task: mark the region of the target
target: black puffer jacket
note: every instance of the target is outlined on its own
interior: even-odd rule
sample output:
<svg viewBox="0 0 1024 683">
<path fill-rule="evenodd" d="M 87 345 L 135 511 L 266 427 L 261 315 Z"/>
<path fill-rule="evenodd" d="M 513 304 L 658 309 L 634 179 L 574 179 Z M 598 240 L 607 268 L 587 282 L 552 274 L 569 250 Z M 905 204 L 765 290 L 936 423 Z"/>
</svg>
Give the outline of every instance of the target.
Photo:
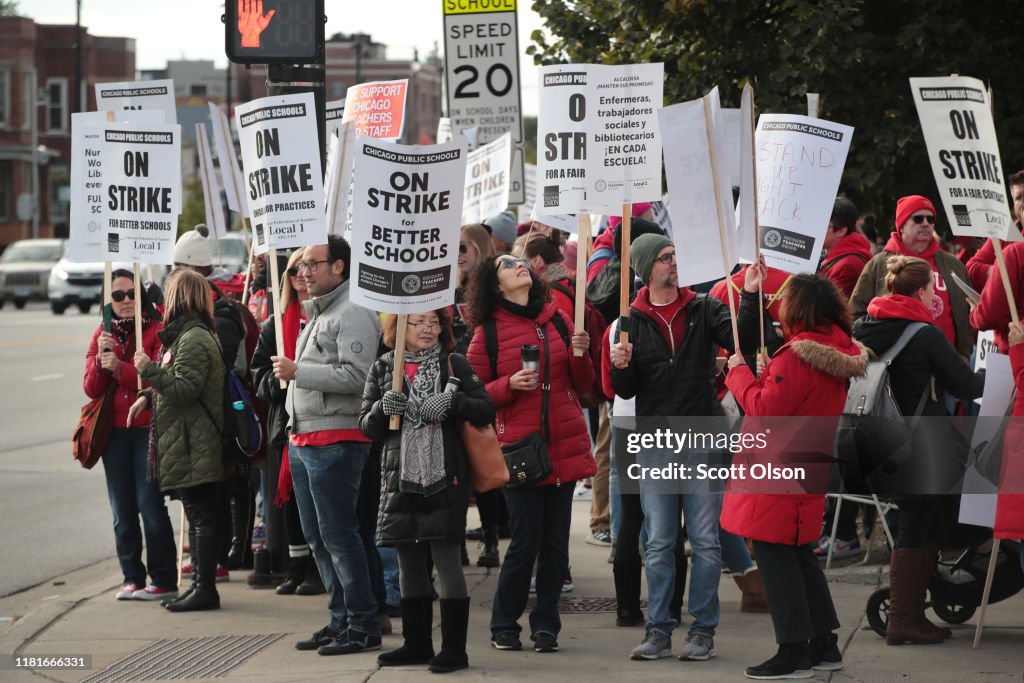
<svg viewBox="0 0 1024 683">
<path fill-rule="evenodd" d="M 944 390 L 961 399 L 970 400 L 981 396 L 984 386 L 984 373 L 974 373 L 941 331 L 933 325 L 926 325 L 909 342 L 902 352 L 893 362 L 889 373 L 894 398 L 905 416 L 913 415 L 922 396 L 934 376 L 936 380 L 936 394 L 941 397 Z M 911 320 L 895 318 L 879 319 L 867 315 L 854 323 L 853 336 L 879 357 L 893 346 Z M 935 400 L 929 393 L 921 414 L 927 416 L 947 416 L 948 412 L 943 404 Z"/>
<path fill-rule="evenodd" d="M 704 294 L 695 295 L 686 288 L 681 289 L 681 296 L 689 297 L 679 314 L 685 316 L 685 336 L 673 355 L 662 333 L 644 287 L 630 307 L 629 336 L 633 349 L 631 364 L 623 369 L 611 368 L 612 385 L 617 395 L 626 399 L 636 397 L 636 416 L 709 416 L 723 414 L 716 396 L 716 357 L 720 346 L 732 352 L 734 345 L 730 311 L 727 305 Z M 743 292 L 739 312 L 739 328 L 744 355 L 753 353 L 758 343 L 757 295 Z M 778 337 L 771 329 L 769 316 L 765 316 L 766 333 L 770 340 Z"/>
<path fill-rule="evenodd" d="M 275 319 L 272 315 L 261 325 L 260 336 L 251 366 L 254 387 L 258 398 L 268 405 L 267 434 L 268 445 L 272 448 L 269 452 L 279 453 L 286 443 L 288 436 L 286 431 L 288 416 L 285 407 L 286 389 L 282 389 L 279 381 L 274 374 L 271 356 L 277 355 L 275 335 Z"/>
<path fill-rule="evenodd" d="M 456 429 L 457 421 L 465 420 L 480 427 L 494 422 L 495 408 L 483 384 L 464 357 L 457 354 L 450 354 L 452 371 L 463 382 L 453 405 L 453 417 L 443 423 L 447 486 L 436 494 L 429 496 L 399 492 L 400 457 L 400 432 L 389 430 L 389 417 L 383 413 L 380 401 L 383 394 L 392 386 L 394 350 L 378 358 L 367 376 L 360 416 L 360 427 L 366 436 L 384 444 L 381 462 L 381 496 L 378 510 L 377 543 L 382 546 L 390 546 L 396 543 L 440 541 L 464 542 L 470 483 L 467 456 Z M 448 382 L 448 355 L 442 352 L 440 358 L 442 387 Z"/>
</svg>

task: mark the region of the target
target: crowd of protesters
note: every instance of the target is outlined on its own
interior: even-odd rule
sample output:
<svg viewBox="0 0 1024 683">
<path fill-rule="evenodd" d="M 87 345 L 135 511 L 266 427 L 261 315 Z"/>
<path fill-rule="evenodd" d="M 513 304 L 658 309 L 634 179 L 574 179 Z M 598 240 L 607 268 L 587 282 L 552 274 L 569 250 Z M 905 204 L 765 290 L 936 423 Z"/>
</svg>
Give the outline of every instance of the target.
<svg viewBox="0 0 1024 683">
<path fill-rule="evenodd" d="M 729 569 L 742 592 L 742 611 L 770 611 L 778 651 L 745 673 L 754 679 L 803 678 L 844 666 L 835 631 L 840 627 L 820 559 L 828 547 L 832 517 L 823 491 L 781 495 L 728 486 L 723 492 L 669 493 L 640 485 L 639 495 L 621 494 L 622 435 L 611 418 L 661 416 L 839 416 L 850 384 L 906 333 L 914 337 L 890 367 L 893 395 L 904 415 L 949 416 L 982 394 L 985 375 L 970 368 L 977 330 L 995 330 L 999 351 L 1009 354 L 1018 386 L 1024 377 L 1024 331 L 1012 318 L 990 243 L 965 262 L 941 246 L 932 201 L 917 195 L 898 200 L 891 235 L 880 251 L 849 200 L 837 198 L 818 273 L 792 275 L 756 262 L 715 283 L 680 287 L 675 243 L 654 223 L 650 204 L 635 204 L 628 263 L 622 263 L 622 229 L 616 216 L 597 237 L 585 272 L 575 272 L 574 242 L 541 224 L 518 225 L 510 211 L 461 230 L 454 306 L 403 317 L 380 314 L 350 303 L 351 251 L 340 236 L 281 257 L 281 330 L 276 330 L 267 260 L 254 260 L 250 280 L 214 269 L 209 241 L 200 227 L 181 236 L 165 291 L 142 289 L 142 344 L 135 354 L 135 287 L 130 271 L 114 271 L 109 325 L 100 325 L 89 344 L 83 385 L 90 398 L 114 390 L 115 427 L 102 457 L 124 583 L 116 599 L 159 600 L 172 613 L 219 608 L 217 583 L 238 567 L 250 567 L 258 471 L 224 434 L 225 373 L 237 373 L 257 400 L 266 432 L 262 457 L 281 461 L 279 481 L 264 483 L 273 504 L 283 507 L 291 569 L 278 594 L 327 595 L 328 621 L 295 648 L 330 656 L 376 651 L 400 615 L 403 644 L 376 657 L 381 666 L 424 665 L 437 674 L 466 668 L 470 604 L 465 577 L 467 536 L 480 539 L 479 567 L 500 568 L 491 608 L 490 645 L 499 650 L 522 650 L 524 626 L 536 653 L 559 651 L 561 593 L 572 587 L 569 556 L 572 504 L 582 491 L 593 497 L 588 542 L 609 548 L 619 627 L 645 625 L 643 638 L 627 653 L 633 660 L 714 658 L 722 569 Z M 953 496 L 896 495 L 898 529 L 890 566 L 889 644 L 942 642 L 952 634 L 924 618 L 925 594 L 944 532 L 957 520 Z M 502 446 L 541 439 L 550 460 L 550 474 L 530 486 L 474 493 L 461 423 L 494 427 Z M 163 496 L 181 499 L 188 521 L 191 586 L 179 593 L 173 534 Z M 1024 538 L 1024 503 L 1018 495 L 999 508 L 996 535 Z M 846 506 L 832 552 L 846 556 L 859 550 L 856 506 Z M 1015 301 L 1024 302 L 1024 242 L 1004 250 Z M 628 328 L 618 314 L 622 268 L 630 270 Z M 681 623 L 687 576 L 689 625 L 681 649 L 673 649 L 672 634 Z M 586 325 L 573 327 L 576 289 L 587 291 Z M 982 291 L 976 307 L 953 282 L 953 275 Z M 482 528 L 466 530 L 467 508 L 476 501 Z M 440 650 L 431 639 L 435 600 L 439 600 Z M 402 390 L 394 390 L 395 357 L 405 358 Z M 1015 197 L 1024 196 L 1024 172 L 1011 177 Z M 648 603 L 646 618 L 639 602 L 645 573 Z M 526 624 L 521 623 L 531 591 L 537 595 Z M 524 363 L 523 347 L 532 347 L 538 362 Z M 868 511 L 864 510 L 863 535 L 871 534 Z M 1007 440 L 1023 438 L 1018 429 L 1007 429 Z M 1024 414 L 1019 393 L 1012 414 Z M 240 304 L 247 283 L 249 307 Z M 510 538 L 502 557 L 499 538 Z"/>
</svg>

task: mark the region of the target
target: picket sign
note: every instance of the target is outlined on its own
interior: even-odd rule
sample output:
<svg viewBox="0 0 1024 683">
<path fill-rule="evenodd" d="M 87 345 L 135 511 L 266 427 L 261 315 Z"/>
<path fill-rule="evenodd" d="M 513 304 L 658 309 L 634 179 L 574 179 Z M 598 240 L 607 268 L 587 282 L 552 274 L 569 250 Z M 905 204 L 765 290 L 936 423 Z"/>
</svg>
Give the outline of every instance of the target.
<svg viewBox="0 0 1024 683">
<path fill-rule="evenodd" d="M 204 123 L 195 123 L 197 149 L 199 160 L 198 168 L 204 200 L 204 210 L 208 228 L 214 242 L 217 255 L 218 263 L 223 267 L 224 263 L 220 243 L 220 235 L 225 231 L 222 224 L 223 212 L 220 203 L 219 188 L 217 184 L 216 175 L 213 171 L 212 161 Z"/>
<path fill-rule="evenodd" d="M 275 325 L 275 335 L 276 351 L 278 355 L 282 354 L 284 348 L 283 323 L 283 315 L 280 304 L 281 298 L 280 299 L 279 269 L 276 248 L 272 246 L 268 252 L 267 261 L 267 267 L 270 273 L 270 282 L 271 294 L 273 305 Z M 288 384 L 287 380 L 282 379 L 278 381 L 281 389 L 286 389 Z"/>
<path fill-rule="evenodd" d="M 631 286 L 630 248 L 631 244 L 631 228 L 632 204 L 622 204 L 622 220 L 620 225 L 621 239 L 620 299 L 620 318 L 628 319 L 630 302 Z M 626 344 L 629 340 L 629 334 L 625 326 L 620 326 L 619 343 Z"/>
<path fill-rule="evenodd" d="M 581 273 L 585 274 L 591 245 L 591 225 L 589 212 L 583 212 L 578 215 L 578 222 L 577 266 L 576 264 L 577 284 L 575 289 L 574 314 L 574 325 L 577 332 L 585 329 L 585 315 L 586 287 L 579 284 Z M 582 357 L 584 350 L 573 347 L 573 356 Z M 583 280 L 585 284 L 585 275 Z"/>
<path fill-rule="evenodd" d="M 109 259 L 104 259 L 104 284 L 103 288 L 104 296 L 103 306 L 110 305 L 112 314 L 112 261 Z M 112 330 L 111 324 L 112 316 L 108 316 L 104 315 L 105 325 L 105 332 L 110 333 Z M 106 114 L 107 122 L 113 122 L 115 115 L 112 110 L 108 110 Z M 137 340 L 141 338 L 137 336 Z"/>
<path fill-rule="evenodd" d="M 705 124 L 715 194 L 716 210 L 719 226 L 719 235 L 725 276 L 728 280 L 733 265 L 730 261 L 726 233 L 726 229 L 721 204 L 722 200 L 718 166 L 718 157 L 716 147 L 710 100 L 708 96 L 704 96 L 703 101 Z M 740 353 L 736 306 L 734 298 L 731 294 L 727 297 L 730 308 L 735 353 Z"/>
<path fill-rule="evenodd" d="M 744 178 L 750 178 L 750 203 L 746 211 L 741 211 L 741 217 L 747 217 L 753 229 L 745 232 L 754 238 L 754 267 L 761 268 L 760 233 L 757 208 L 758 202 L 757 178 L 756 135 L 756 119 L 753 88 L 748 81 L 743 90 L 741 111 L 747 115 L 744 122 L 743 137 L 745 142 L 749 137 L 749 167 L 741 170 Z M 764 331 L 763 278 L 758 277 L 759 342 L 758 353 L 767 353 Z M 738 236 L 737 245 L 741 254 L 742 238 Z M 737 222 L 737 230 L 742 227 Z M 744 201 L 741 190 L 741 202 Z"/>
<path fill-rule="evenodd" d="M 142 291 L 140 265 L 136 261 L 133 266 L 135 298 L 134 301 L 134 320 L 135 330 L 136 352 L 143 351 L 143 346 L 142 337 L 143 333 L 142 308 Z M 141 373 L 137 373 L 137 390 L 142 391 L 142 382 Z"/>
<path fill-rule="evenodd" d="M 400 394 L 403 390 L 404 370 L 404 359 L 406 342 L 408 319 L 408 314 L 402 314 L 397 315 L 397 322 L 392 389 L 392 390 Z M 401 416 L 397 415 L 390 416 L 389 427 L 391 431 L 399 431 L 401 424 Z"/>
</svg>

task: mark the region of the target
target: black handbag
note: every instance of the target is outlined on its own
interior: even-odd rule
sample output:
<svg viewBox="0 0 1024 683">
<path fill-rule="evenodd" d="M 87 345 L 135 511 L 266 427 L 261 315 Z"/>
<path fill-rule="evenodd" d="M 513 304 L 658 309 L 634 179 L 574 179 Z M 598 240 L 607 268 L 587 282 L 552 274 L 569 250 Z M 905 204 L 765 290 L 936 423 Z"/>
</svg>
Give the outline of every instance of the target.
<svg viewBox="0 0 1024 683">
<path fill-rule="evenodd" d="M 544 371 L 541 377 L 542 399 L 541 403 L 540 430 L 521 440 L 503 446 L 502 450 L 509 473 L 507 488 L 520 488 L 532 486 L 548 477 L 553 472 L 547 448 L 550 438 L 548 419 L 548 406 L 550 387 L 550 351 L 547 338 L 542 328 L 537 325 L 537 330 L 544 347 Z"/>
</svg>

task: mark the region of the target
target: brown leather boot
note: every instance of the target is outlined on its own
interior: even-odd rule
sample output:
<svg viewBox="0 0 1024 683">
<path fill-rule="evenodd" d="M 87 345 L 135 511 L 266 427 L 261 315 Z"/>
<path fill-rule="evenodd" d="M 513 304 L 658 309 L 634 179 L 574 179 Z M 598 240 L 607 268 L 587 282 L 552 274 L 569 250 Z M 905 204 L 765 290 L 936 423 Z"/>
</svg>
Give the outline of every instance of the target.
<svg viewBox="0 0 1024 683">
<path fill-rule="evenodd" d="M 733 578 L 742 592 L 741 603 L 741 612 L 756 613 L 765 613 L 770 611 L 759 571 L 756 567 L 752 567 L 743 575 L 734 574 Z"/>
<path fill-rule="evenodd" d="M 939 543 L 932 543 L 925 546 L 927 553 L 922 552 L 922 556 L 921 560 L 922 565 L 919 569 L 923 574 L 930 578 L 924 582 L 926 587 L 938 561 L 939 547 Z M 924 628 L 941 634 L 944 639 L 952 638 L 953 634 L 952 630 L 947 627 L 940 626 L 933 623 L 925 617 L 924 610 L 924 603 L 919 614 L 920 618 L 919 625 Z"/>
<path fill-rule="evenodd" d="M 898 548 L 893 551 L 890 568 L 890 608 L 887 629 L 886 640 L 888 645 L 917 644 L 928 644 L 944 642 L 945 637 L 941 632 L 926 627 L 923 622 L 928 623 L 923 614 L 926 590 L 929 578 L 927 555 L 932 552 L 928 546 L 919 548 Z"/>
</svg>

